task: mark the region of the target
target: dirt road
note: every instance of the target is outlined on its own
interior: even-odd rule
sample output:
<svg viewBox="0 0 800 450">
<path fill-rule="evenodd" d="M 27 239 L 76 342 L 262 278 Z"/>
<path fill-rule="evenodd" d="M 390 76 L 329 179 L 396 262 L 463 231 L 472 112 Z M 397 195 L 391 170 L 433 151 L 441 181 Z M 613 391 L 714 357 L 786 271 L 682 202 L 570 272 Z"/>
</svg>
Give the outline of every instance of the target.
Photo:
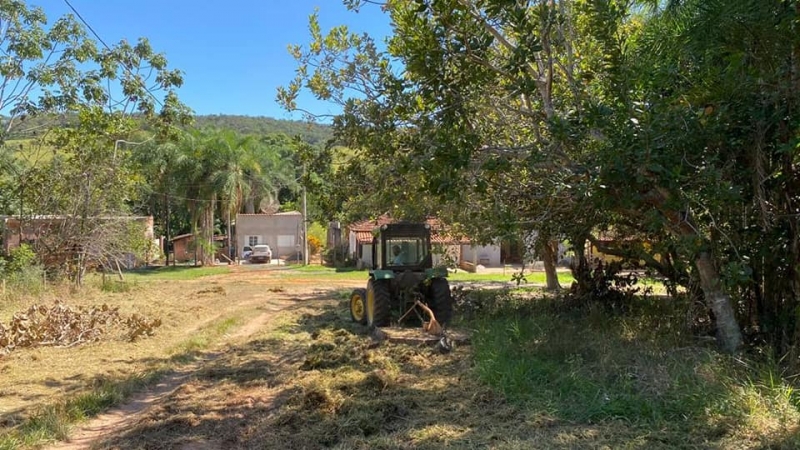
<svg viewBox="0 0 800 450">
<path fill-rule="evenodd" d="M 498 398 L 461 379 L 470 365 L 464 348 L 443 356 L 428 345 L 376 342 L 362 326 L 350 322 L 346 299 L 348 291 L 365 283 L 360 277 L 340 278 L 264 270 L 257 272 L 242 270 L 229 274 L 170 284 L 170 288 L 185 292 L 184 301 L 202 313 L 195 324 L 184 325 L 184 333 L 197 333 L 226 317 L 244 317 L 206 349 L 162 378 L 158 384 L 132 397 L 129 401 L 72 429 L 67 440 L 53 444 L 49 449 L 215 449 L 248 448 L 300 449 L 313 448 L 374 448 L 383 441 L 390 448 L 439 448 L 438 443 L 463 434 L 456 420 L 467 406 L 451 402 L 443 412 L 446 399 L 455 394 L 463 400 L 492 404 Z M 173 316 L 172 310 L 161 312 Z"/>
<path fill-rule="evenodd" d="M 271 387 L 255 380 L 278 380 L 277 371 L 286 369 L 303 356 L 290 346 L 279 345 L 285 340 L 294 340 L 287 333 L 296 319 L 317 314 L 338 304 L 341 293 L 364 283 L 360 281 L 326 281 L 324 286 L 318 286 L 318 281 L 301 276 L 283 277 L 273 272 L 252 270 L 205 278 L 196 284 L 204 287 L 194 292 L 223 295 L 232 300 L 223 314 L 231 315 L 232 310 L 245 311 L 251 314 L 227 333 L 209 350 L 197 356 L 193 362 L 182 366 L 165 376 L 154 386 L 136 395 L 125 403 L 82 424 L 70 432 L 68 440 L 51 445 L 50 449 L 123 448 L 230 448 L 218 439 L 219 433 L 212 432 L 208 437 L 193 436 L 200 424 L 225 417 L 227 421 L 244 421 L 252 412 L 272 410 L 277 407 L 276 400 L 281 389 L 278 385 Z M 154 429 L 175 431 L 185 427 L 187 436 L 165 440 L 161 432 Z M 175 412 L 176 405 L 187 403 L 185 411 Z"/>
</svg>

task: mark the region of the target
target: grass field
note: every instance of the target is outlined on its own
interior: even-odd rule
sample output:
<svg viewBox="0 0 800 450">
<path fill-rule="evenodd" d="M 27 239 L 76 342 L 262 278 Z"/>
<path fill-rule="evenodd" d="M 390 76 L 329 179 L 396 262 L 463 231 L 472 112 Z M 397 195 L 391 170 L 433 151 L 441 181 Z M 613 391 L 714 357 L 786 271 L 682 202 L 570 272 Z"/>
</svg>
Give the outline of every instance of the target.
<svg viewBox="0 0 800 450">
<path fill-rule="evenodd" d="M 727 357 L 683 331 L 684 309 L 679 303 L 659 298 L 641 300 L 626 314 L 611 314 L 596 305 L 566 311 L 558 301 L 535 290 L 480 290 L 482 283 L 510 281 L 497 275 L 454 274 L 454 282 L 467 284 L 472 301 L 461 303 L 455 327 L 471 334 L 472 343 L 443 354 L 428 346 L 376 341 L 365 328 L 350 321 L 346 299 L 351 288 L 365 284 L 366 272 L 294 267 L 243 267 L 202 269 L 172 268 L 125 275 L 130 290 L 103 291 L 96 279 L 83 291 L 64 290 L 24 300 L 21 305 L 60 300 L 79 307 L 107 303 L 125 312 L 163 319 L 154 336 L 128 343 L 109 334 L 99 340 L 71 348 L 45 347 L 17 349 L 0 358 L 0 449 L 29 448 L 66 437 L 73 427 L 178 369 L 194 371 L 175 392 L 146 411 L 135 422 L 95 443 L 96 448 L 182 448 L 189 444 L 202 448 L 272 448 L 286 450 L 317 446 L 340 449 L 404 448 L 437 449 L 619 448 L 624 449 L 790 449 L 800 447 L 800 398 L 792 377 L 768 360 L 751 356 Z"/>
</svg>

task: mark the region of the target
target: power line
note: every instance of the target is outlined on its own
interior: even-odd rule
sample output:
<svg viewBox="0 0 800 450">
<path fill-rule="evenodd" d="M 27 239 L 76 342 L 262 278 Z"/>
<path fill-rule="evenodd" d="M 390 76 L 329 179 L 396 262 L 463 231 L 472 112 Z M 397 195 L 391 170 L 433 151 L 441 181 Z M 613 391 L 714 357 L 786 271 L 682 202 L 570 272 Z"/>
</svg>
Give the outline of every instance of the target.
<svg viewBox="0 0 800 450">
<path fill-rule="evenodd" d="M 70 2 L 69 0 L 64 0 L 67 5 L 76 15 L 79 19 L 89 30 L 95 37 L 101 43 L 109 50 L 111 50 L 110 46 L 106 43 L 77 10 Z"/>
<path fill-rule="evenodd" d="M 110 51 L 112 51 L 112 49 L 100 36 L 88 22 L 84 18 L 75 7 L 71 4 L 69 0 L 63 0 L 66 4 L 78 18 L 88 29 L 94 36 L 104 47 Z M 142 84 L 142 87 L 149 96 L 155 100 L 158 105 L 163 107 L 162 102 L 145 86 L 147 85 Z M 127 74 L 135 78 L 132 69 L 127 66 L 123 61 L 121 65 L 127 72 Z"/>
</svg>

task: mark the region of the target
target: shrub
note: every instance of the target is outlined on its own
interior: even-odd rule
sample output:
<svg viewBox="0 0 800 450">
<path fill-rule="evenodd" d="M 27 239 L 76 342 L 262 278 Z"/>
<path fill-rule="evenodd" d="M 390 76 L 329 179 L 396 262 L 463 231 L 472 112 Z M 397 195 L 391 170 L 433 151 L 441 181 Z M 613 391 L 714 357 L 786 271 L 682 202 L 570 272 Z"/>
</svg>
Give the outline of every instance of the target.
<svg viewBox="0 0 800 450">
<path fill-rule="evenodd" d="M 37 262 L 37 256 L 30 246 L 26 244 L 22 245 L 11 250 L 7 258 L 1 260 L 0 268 L 3 277 L 7 282 L 10 288 L 21 293 L 30 294 L 39 294 L 43 288 L 43 283 L 44 269 Z"/>
<path fill-rule="evenodd" d="M 308 239 L 308 247 L 309 255 L 313 255 L 318 253 L 320 250 L 322 246 L 322 244 L 319 238 L 315 236 L 309 236 Z"/>
<path fill-rule="evenodd" d="M 570 289 L 567 300 L 576 307 L 590 303 L 598 303 L 613 311 L 621 312 L 627 310 L 635 297 L 650 294 L 653 289 L 637 287 L 638 277 L 632 272 L 622 273 L 622 264 L 618 262 L 604 263 L 599 259 L 594 262 L 593 268 L 586 264 L 574 266 L 572 270 L 575 280 Z"/>
<path fill-rule="evenodd" d="M 353 266 L 355 262 L 350 258 L 348 250 L 349 250 L 348 244 L 344 244 L 326 249 L 323 253 L 323 260 L 326 265 L 336 267 L 346 267 Z"/>
<path fill-rule="evenodd" d="M 32 248 L 27 244 L 22 244 L 20 246 L 10 250 L 9 255 L 4 268 L 5 273 L 9 275 L 17 273 L 22 271 L 26 268 L 35 264 L 36 260 L 36 255 Z"/>
</svg>

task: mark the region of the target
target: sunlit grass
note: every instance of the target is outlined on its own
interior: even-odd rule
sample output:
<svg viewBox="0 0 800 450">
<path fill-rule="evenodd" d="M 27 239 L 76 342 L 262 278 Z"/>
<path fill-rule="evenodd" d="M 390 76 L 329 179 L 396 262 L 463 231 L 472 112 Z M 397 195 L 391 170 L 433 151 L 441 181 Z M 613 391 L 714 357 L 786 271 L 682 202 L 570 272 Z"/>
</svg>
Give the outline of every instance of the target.
<svg viewBox="0 0 800 450">
<path fill-rule="evenodd" d="M 151 280 L 167 280 L 171 281 L 190 280 L 201 278 L 207 276 L 229 273 L 231 269 L 227 266 L 202 267 L 184 266 L 171 266 L 169 267 L 162 267 L 142 269 L 134 271 L 125 272 L 124 277 L 126 282 L 133 282 Z"/>
<path fill-rule="evenodd" d="M 631 315 L 621 316 L 607 313 L 598 305 L 566 312 L 549 304 L 558 300 L 541 299 L 533 302 L 513 304 L 474 321 L 473 344 L 476 374 L 482 381 L 500 392 L 510 401 L 532 411 L 545 410 L 562 420 L 578 423 L 619 421 L 652 431 L 659 442 L 668 446 L 691 442 L 735 442 L 743 436 L 765 438 L 776 433 L 793 433 L 786 425 L 800 421 L 800 399 L 790 380 L 780 377 L 773 363 L 742 360 L 717 353 L 714 349 L 697 346 L 687 334 L 680 335 L 674 325 L 680 322 L 682 311 L 654 301 L 642 300 Z"/>
<path fill-rule="evenodd" d="M 172 360 L 184 363 L 190 361 L 196 357 L 198 353 L 209 348 L 219 338 L 241 323 L 241 317 L 229 317 L 209 324 L 202 328 L 187 339 L 179 343 L 168 352 L 172 354 Z"/>
</svg>

